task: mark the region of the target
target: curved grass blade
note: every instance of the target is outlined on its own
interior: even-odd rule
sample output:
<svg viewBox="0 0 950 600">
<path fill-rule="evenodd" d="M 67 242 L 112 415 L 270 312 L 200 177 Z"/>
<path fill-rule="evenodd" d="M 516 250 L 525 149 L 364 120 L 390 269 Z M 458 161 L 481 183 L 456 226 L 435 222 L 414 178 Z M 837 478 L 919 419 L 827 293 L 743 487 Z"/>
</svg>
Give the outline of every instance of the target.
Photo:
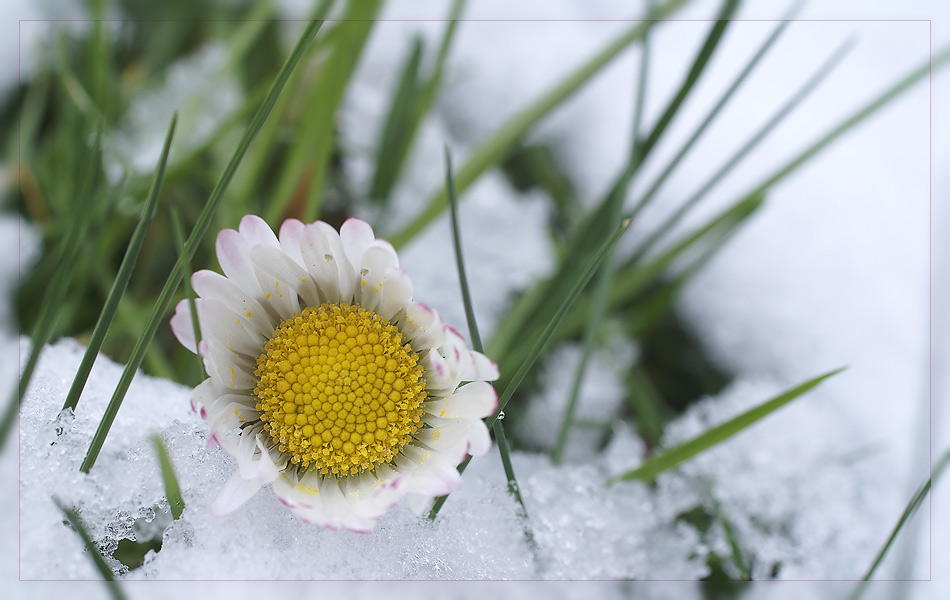
<svg viewBox="0 0 950 600">
<path fill-rule="evenodd" d="M 196 300 L 194 291 L 188 278 L 184 278 L 184 286 L 189 305 L 196 348 L 200 346 L 202 338 L 199 322 L 197 316 Z M 184 231 L 184 225 L 179 211 L 172 209 L 170 219 L 174 236 L 175 244 L 179 251 L 180 256 L 184 249 L 186 237 Z M 204 364 L 200 354 L 196 353 L 195 356 L 198 367 L 198 372 L 202 380 L 206 377 L 206 373 L 204 369 Z M 192 272 L 190 259 L 185 258 L 185 272 Z"/>
<path fill-rule="evenodd" d="M 185 506 L 175 472 L 166 448 L 160 436 L 152 436 L 152 440 L 159 463 L 163 482 L 170 510 L 174 520 L 177 520 L 181 515 Z"/>
<path fill-rule="evenodd" d="M 649 155 L 653 147 L 663 134 L 699 78 L 719 43 L 725 30 L 738 7 L 738 0 L 725 0 L 716 19 L 715 23 L 676 94 L 642 145 L 642 156 Z"/>
<path fill-rule="evenodd" d="M 664 236 L 737 165 L 777 126 L 802 102 L 810 95 L 841 61 L 854 44 L 850 39 L 840 46 L 811 78 L 740 148 L 724 164 L 701 188 L 666 219 L 640 246 L 628 260 L 628 264 L 635 264 Z"/>
<path fill-rule="evenodd" d="M 617 207 L 622 204 L 631 180 L 639 166 L 647 157 L 652 149 L 659 140 L 691 91 L 719 43 L 731 17 L 737 8 L 737 3 L 727 0 L 722 6 L 718 18 L 693 62 L 686 77 L 646 140 L 635 139 L 631 145 L 638 144 L 638 152 L 631 152 L 626 168 L 618 177 L 605 198 L 576 228 L 568 241 L 563 253 L 566 258 L 559 267 L 558 275 L 541 282 L 527 294 L 521 297 L 506 317 L 491 342 L 493 353 L 502 363 L 507 360 L 509 348 L 519 340 L 531 339 L 545 326 L 563 297 L 563 287 L 558 284 L 559 279 L 572 277 L 572 273 L 583 268 L 585 259 L 600 243 L 609 230 L 620 218 Z"/>
<path fill-rule="evenodd" d="M 448 191 L 453 241 L 462 296 L 473 349 L 479 352 L 484 352 L 475 316 L 465 269 L 458 215 L 458 205 L 452 173 L 451 155 L 447 146 L 445 150 L 446 172 L 446 187 Z M 505 473 L 509 492 L 519 505 L 525 522 L 523 528 L 525 540 L 537 561 L 537 547 L 533 534 L 527 522 L 529 518 L 526 506 L 521 495 L 511 461 L 509 448 L 501 421 L 496 421 L 492 427 L 498 446 L 500 455 Z"/>
<path fill-rule="evenodd" d="M 89 534 L 79 515 L 75 510 L 65 507 L 57 497 L 51 499 L 63 513 L 69 524 L 82 540 L 86 549 L 90 554 L 98 571 L 102 575 L 110 595 L 115 600 L 125 600 L 126 596 L 117 582 L 111 569 L 106 563 L 96 545 Z"/>
<path fill-rule="evenodd" d="M 456 174 L 455 181 L 458 193 L 462 193 L 487 170 L 496 165 L 506 157 L 513 146 L 527 134 L 539 121 L 576 92 L 597 73 L 621 53 L 627 46 L 642 38 L 652 23 L 645 23 L 634 25 L 612 41 L 597 54 L 571 73 L 546 93 L 512 117 L 495 131 L 489 138 L 476 147 Z M 426 206 L 411 222 L 387 238 L 398 248 L 404 245 L 441 214 L 447 205 L 447 191 L 443 188 L 429 200 Z M 663 19 L 681 6 L 685 0 L 668 0 L 655 13 L 655 19 Z"/>
<path fill-rule="evenodd" d="M 626 231 L 630 224 L 630 220 L 624 220 L 619 227 L 602 245 L 600 249 L 589 262 L 586 269 L 575 280 L 570 293 L 544 331 L 537 339 L 532 351 L 526 358 L 500 397 L 496 413 L 486 420 L 486 425 L 491 428 L 500 419 L 505 407 L 538 358 L 548 345 L 564 317 L 571 309 L 573 305 L 609 253 L 618 242 L 620 238 Z M 438 513 L 448 496 L 442 496 L 436 500 L 429 514 L 429 519 L 435 519 Z M 464 472 L 471 459 L 470 456 L 457 467 L 460 473 Z"/>
<path fill-rule="evenodd" d="M 200 241 L 210 226 L 211 220 L 247 149 L 264 122 L 290 76 L 308 46 L 322 25 L 323 21 L 312 21 L 308 25 L 278 74 L 262 105 L 250 123 L 224 172 L 212 191 L 208 201 L 199 216 L 182 252 L 152 309 L 143 331 L 134 349 L 80 467 L 81 471 L 88 472 L 94 464 L 134 376 L 154 336 L 160 321 L 164 316 L 184 274 L 186 261 L 192 258 Z"/>
<path fill-rule="evenodd" d="M 674 467 L 736 434 L 815 387 L 823 381 L 843 371 L 847 367 L 842 367 L 801 384 L 749 410 L 722 424 L 712 428 L 692 439 L 667 450 L 661 454 L 644 462 L 640 467 L 608 480 L 608 485 L 620 481 L 639 480 L 649 482 L 655 479 L 657 475 Z"/>
<path fill-rule="evenodd" d="M 711 218 L 707 223 L 649 262 L 636 268 L 625 268 L 620 271 L 610 292 L 609 306 L 614 307 L 633 298 L 658 279 L 677 258 L 692 250 L 702 243 L 708 244 L 736 229 L 761 206 L 763 199 L 762 195 L 742 199 Z M 588 295 L 582 295 L 577 301 L 574 309 L 565 318 L 561 326 L 554 334 L 554 342 L 581 333 L 584 329 L 588 315 L 592 309 L 593 299 Z M 518 363 L 528 355 L 532 338 L 515 340 L 507 350 L 496 355 L 503 356 L 506 363 Z M 493 338 L 492 345 L 496 344 Z"/>
<path fill-rule="evenodd" d="M 80 397 L 103 342 L 112 324 L 118 305 L 122 298 L 127 287 L 144 242 L 150 224 L 155 214 L 164 179 L 168 156 L 178 117 L 176 111 L 171 119 L 152 185 L 141 214 L 101 313 L 97 321 L 78 370 L 63 405 L 63 410 L 68 409 L 75 411 Z"/>
<path fill-rule="evenodd" d="M 858 584 L 850 596 L 850 600 L 858 600 L 863 593 L 866 586 L 887 554 L 893 543 L 903 528 L 912 518 L 932 489 L 932 483 L 939 479 L 944 470 L 950 463 L 950 449 L 943 454 L 932 471 L 931 477 L 919 487 L 903 511 L 890 535 L 863 577 L 862 582 Z"/>
<path fill-rule="evenodd" d="M 569 432 L 575 416 L 580 392 L 593 350 L 598 338 L 607 307 L 607 298 L 617 270 L 617 266 L 612 251 L 606 258 L 594 294 L 594 305 L 589 315 L 581 356 L 577 366 L 568 398 L 568 403 L 561 420 L 551 458 L 552 462 L 556 465 L 561 463 Z M 628 164 L 620 178 L 619 184 L 604 202 L 611 222 L 616 222 L 621 219 L 624 199 L 640 163 L 639 137 L 648 77 L 650 47 L 648 30 L 644 36 L 635 97 L 634 113 Z M 720 25 L 717 23 L 714 30 Z"/>
<path fill-rule="evenodd" d="M 637 215 L 645 208 L 654 197 L 658 190 L 710 125 L 761 60 L 767 53 L 785 30 L 794 16 L 799 10 L 803 3 L 799 2 L 794 6 L 785 19 L 781 21 L 772 33 L 757 51 L 689 138 L 671 160 L 642 197 L 638 201 L 631 214 L 631 218 L 635 220 Z"/>
<path fill-rule="evenodd" d="M 17 421 L 20 406 L 39 359 L 40 354 L 53 335 L 58 318 L 61 314 L 60 307 L 81 253 L 81 244 L 89 225 L 92 211 L 88 209 L 92 202 L 101 159 L 100 150 L 102 132 L 101 125 L 95 137 L 91 151 L 87 154 L 86 163 L 81 172 L 74 210 L 78 218 L 70 219 L 67 231 L 58 249 L 57 258 L 54 264 L 58 265 L 51 278 L 50 284 L 42 299 L 37 320 L 31 338 L 31 350 L 17 387 L 14 391 L 0 422 L 0 448 L 3 448 Z"/>
<path fill-rule="evenodd" d="M 750 193 L 762 192 L 781 180 L 810 159 L 842 135 L 872 115 L 895 99 L 917 82 L 926 76 L 930 76 L 937 70 L 944 67 L 950 60 L 950 47 L 945 47 L 934 54 L 931 59 L 899 80 L 874 99 L 841 122 L 790 161 L 778 169 Z"/>
</svg>

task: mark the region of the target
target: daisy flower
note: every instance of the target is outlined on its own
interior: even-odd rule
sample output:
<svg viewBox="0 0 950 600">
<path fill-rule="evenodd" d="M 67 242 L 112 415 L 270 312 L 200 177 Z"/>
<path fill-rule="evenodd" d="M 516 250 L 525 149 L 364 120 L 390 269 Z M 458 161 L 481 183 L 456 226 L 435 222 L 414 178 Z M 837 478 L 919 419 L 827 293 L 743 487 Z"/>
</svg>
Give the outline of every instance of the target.
<svg viewBox="0 0 950 600">
<path fill-rule="evenodd" d="M 210 425 L 209 443 L 217 443 L 237 460 L 238 469 L 225 484 L 212 510 L 221 515 L 238 508 L 263 485 L 272 484 L 277 497 L 300 519 L 333 528 L 369 531 L 388 508 L 406 496 L 412 510 L 421 515 L 432 498 L 456 491 L 462 482 L 456 467 L 468 454 L 479 456 L 489 451 L 491 440 L 482 419 L 496 411 L 497 397 L 489 382 L 498 378 L 497 366 L 480 353 L 468 349 L 462 337 L 426 305 L 412 300 L 412 285 L 391 244 L 376 237 L 368 224 L 358 219 L 347 219 L 338 232 L 325 222 L 284 221 L 277 237 L 260 217 L 244 216 L 238 230 L 223 229 L 216 239 L 216 254 L 224 275 L 204 269 L 191 277 L 202 340 L 197 345 L 188 301 L 179 302 L 170 327 L 184 347 L 200 354 L 210 377 L 193 389 L 192 406 Z"/>
</svg>

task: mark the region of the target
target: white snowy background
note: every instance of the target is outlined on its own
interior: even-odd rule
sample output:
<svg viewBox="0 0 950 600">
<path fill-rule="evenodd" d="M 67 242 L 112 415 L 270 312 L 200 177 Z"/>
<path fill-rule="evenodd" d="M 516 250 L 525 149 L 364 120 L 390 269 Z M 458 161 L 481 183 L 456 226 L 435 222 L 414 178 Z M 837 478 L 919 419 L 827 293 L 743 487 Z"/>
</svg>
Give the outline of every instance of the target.
<svg viewBox="0 0 950 600">
<path fill-rule="evenodd" d="M 368 536 L 302 526 L 265 490 L 228 517 L 211 518 L 208 507 L 234 464 L 221 450 L 205 450 L 205 425 L 189 411 L 186 387 L 138 376 L 91 475 L 76 470 L 122 368 L 101 356 L 75 416 L 56 417 L 83 351 L 74 340 L 61 340 L 45 352 L 22 409 L 19 453 L 11 445 L 0 456 L 3 597 L 107 597 L 102 583 L 40 583 L 21 580 L 97 579 L 96 571 L 50 501 L 52 494 L 81 509 L 95 537 L 116 542 L 132 530 L 163 524 L 161 483 L 148 435 L 161 433 L 172 455 L 188 508 L 166 532 L 163 549 L 127 577 L 134 580 L 285 579 L 610 579 L 691 580 L 706 575 L 697 530 L 675 520 L 676 514 L 716 497 L 762 578 L 779 561 L 783 580 L 839 580 L 860 578 L 935 456 L 950 445 L 947 289 L 950 175 L 950 74 L 944 70 L 915 88 L 769 192 L 766 205 L 689 286 L 677 306 L 711 355 L 736 378 L 718 397 L 705 399 L 670 426 L 665 442 L 685 439 L 792 385 L 841 365 L 850 369 L 746 432 L 660 479 L 655 490 L 635 483 L 603 488 L 605 478 L 639 464 L 643 450 L 633 433 L 621 430 L 603 454 L 575 442 L 568 465 L 553 468 L 542 455 L 515 454 L 514 461 L 541 551 L 536 565 L 523 542 L 496 451 L 473 463 L 434 525 L 416 518 L 403 506 L 391 511 Z M 806 5 L 794 24 L 668 185 L 630 237 L 642 235 L 676 202 L 692 193 L 844 39 L 854 35 L 857 45 L 831 78 L 710 196 L 686 227 L 733 200 L 794 153 L 950 40 L 950 4 L 935 2 L 865 2 L 837 0 Z M 398 199 L 404 219 L 442 182 L 441 143 L 451 143 L 459 161 L 478 140 L 610 39 L 636 11 L 622 3 L 472 1 L 466 19 L 527 19 L 461 24 L 436 117 L 426 123 Z M 510 295 L 552 267 L 542 197 L 518 195 L 498 174 L 488 173 L 463 198 L 464 239 L 481 327 L 490 334 Z M 553 145 L 584 201 L 598 199 L 621 165 L 628 138 L 637 53 L 628 52 L 541 126 L 532 136 Z M 435 40 L 443 25 L 410 20 L 445 16 L 448 3 L 390 3 L 383 23 L 377 27 L 346 100 L 342 130 L 353 151 L 353 172 L 367 176 L 376 129 L 396 73 L 393 65 L 416 30 Z M 422 584 L 284 583 L 281 593 L 363 597 L 417 595 L 518 597 L 529 592 L 552 597 L 699 597 L 690 583 Z M 870 596 L 950 598 L 950 487 L 944 480 L 877 575 L 884 578 L 935 579 L 917 584 L 873 584 Z M 640 181 L 650 181 L 773 26 L 787 8 L 784 2 L 747 2 L 702 79 Z M 435 223 L 400 256 L 421 298 L 459 326 L 464 324 L 444 218 Z M 11 299 L 19 272 L 40 252 L 30 229 L 7 217 L 0 225 L 3 379 L 12 383 L 29 341 L 18 341 Z M 710 25 L 683 21 L 656 28 L 646 122 L 656 119 Z M 26 57 L 44 39 L 16 19 L 62 17 L 57 4 L 4 3 L 0 86 L 16 83 L 17 38 Z M 619 403 L 619 375 L 635 358 L 635 350 L 618 346 L 598 357 L 581 400 L 586 417 L 609 416 Z M 527 407 L 539 444 L 559 409 L 578 349 L 564 346 L 544 364 L 550 380 Z M 131 598 L 175 597 L 196 592 L 255 598 L 267 584 L 135 582 L 124 585 Z M 843 596 L 853 583 L 755 584 L 762 597 Z M 695 2 L 678 19 L 711 19 L 718 3 Z M 307 2 L 281 2 L 284 17 L 302 17 Z M 725 536 L 716 531 L 704 542 L 728 555 Z M 3 182 L 10 185 L 15 157 L 5 158 Z"/>
</svg>

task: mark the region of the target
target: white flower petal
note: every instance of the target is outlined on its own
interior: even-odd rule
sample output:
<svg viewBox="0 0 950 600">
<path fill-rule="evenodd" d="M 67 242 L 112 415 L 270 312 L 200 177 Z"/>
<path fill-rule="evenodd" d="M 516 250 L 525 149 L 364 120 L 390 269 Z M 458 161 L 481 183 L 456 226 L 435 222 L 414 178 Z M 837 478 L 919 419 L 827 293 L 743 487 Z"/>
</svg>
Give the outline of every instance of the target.
<svg viewBox="0 0 950 600">
<path fill-rule="evenodd" d="M 253 368 L 238 354 L 228 350 L 206 340 L 202 340 L 198 347 L 208 372 L 217 387 L 231 392 L 252 390 L 256 384 L 256 380 L 253 375 Z"/>
<path fill-rule="evenodd" d="M 248 329 L 249 333 L 257 333 L 266 338 L 272 335 L 279 321 L 276 312 L 271 314 L 255 299 L 242 290 L 227 278 L 215 272 L 207 270 L 200 270 L 193 274 L 191 281 L 193 288 L 197 295 L 205 299 L 217 300 L 239 315 L 245 318 L 243 325 Z"/>
<path fill-rule="evenodd" d="M 263 484 L 259 481 L 255 479 L 244 479 L 239 472 L 235 472 L 222 489 L 212 507 L 212 513 L 216 516 L 222 516 L 231 512 L 242 505 L 260 489 Z"/>
<path fill-rule="evenodd" d="M 224 304 L 216 300 L 202 298 L 195 300 L 202 328 L 201 333 L 203 338 L 222 348 L 254 358 L 261 354 L 261 348 L 265 342 L 265 338 L 256 333 L 252 335 L 245 326 L 246 318 L 234 313 Z"/>
<path fill-rule="evenodd" d="M 403 270 L 398 268 L 389 268 L 386 273 L 385 280 L 381 283 L 376 307 L 376 311 L 379 316 L 390 321 L 404 309 L 411 300 L 413 291 L 411 280 Z M 367 286 L 363 288 L 365 294 Z"/>
<path fill-rule="evenodd" d="M 301 245 L 301 252 L 305 267 L 313 278 L 318 288 L 323 301 L 332 304 L 341 303 L 340 278 L 340 266 L 325 233 L 319 228 L 312 224 L 305 227 Z"/>
<path fill-rule="evenodd" d="M 338 270 L 341 302 L 352 304 L 355 297 L 358 277 L 356 265 L 350 262 L 339 234 L 333 227 L 322 221 L 317 221 L 311 225 L 323 233 L 329 245 L 330 252 L 338 266 Z"/>
<path fill-rule="evenodd" d="M 249 403 L 250 397 L 228 394 L 217 399 L 208 410 L 208 420 L 212 429 L 222 434 L 239 427 L 246 423 L 259 419 L 260 413 L 254 409 L 254 405 Z"/>
<path fill-rule="evenodd" d="M 280 227 L 279 236 L 279 242 L 281 250 L 296 263 L 300 266 L 304 267 L 301 248 L 305 226 L 302 222 L 296 219 L 286 219 Z"/>
<path fill-rule="evenodd" d="M 194 353 L 197 353 L 196 341 L 194 333 L 194 329 L 190 307 L 190 303 L 186 298 L 177 303 L 174 314 L 169 323 L 172 331 L 178 341 L 187 349 Z"/>
<path fill-rule="evenodd" d="M 410 508 L 415 515 L 420 516 L 428 510 L 434 497 L 430 495 L 410 493 L 411 494 L 407 494 L 407 500 Z"/>
<path fill-rule="evenodd" d="M 454 388 L 460 381 L 454 378 L 448 361 L 435 350 L 430 350 L 420 357 L 420 363 L 424 369 L 424 376 L 428 388 L 433 389 L 439 389 Z"/>
<path fill-rule="evenodd" d="M 458 388 L 454 394 L 438 399 L 425 402 L 422 405 L 424 411 L 437 417 L 446 418 L 484 418 L 489 416 L 497 409 L 497 396 L 492 386 L 486 382 L 473 382 Z"/>
<path fill-rule="evenodd" d="M 352 218 L 348 218 L 343 224 L 340 229 L 339 235 L 347 257 L 351 265 L 360 265 L 362 261 L 362 257 L 365 251 L 375 239 L 375 235 L 370 225 L 360 219 Z"/>
<path fill-rule="evenodd" d="M 255 265 L 258 278 L 262 288 L 266 289 L 272 285 L 270 301 L 280 307 L 279 311 L 284 319 L 289 318 L 300 312 L 300 307 L 297 298 L 298 293 L 303 299 L 307 306 L 320 306 L 320 299 L 315 283 L 309 273 L 280 250 L 261 246 L 257 246 L 251 250 L 251 258 Z"/>
<path fill-rule="evenodd" d="M 382 240 L 374 240 L 363 254 L 360 266 L 360 276 L 358 298 L 359 304 L 368 310 L 376 310 L 382 292 L 382 285 L 386 278 L 388 270 L 398 267 L 398 260 L 395 251 L 389 243 Z"/>
<path fill-rule="evenodd" d="M 261 218 L 255 215 L 247 215 L 241 219 L 238 231 L 247 241 L 249 246 L 263 245 L 275 248 L 279 248 L 278 240 L 274 233 L 266 222 Z"/>
<path fill-rule="evenodd" d="M 405 312 L 400 324 L 400 330 L 406 340 L 411 342 L 414 349 L 418 351 L 439 346 L 442 342 L 445 336 L 443 323 L 436 311 L 419 302 L 409 302 L 405 308 Z"/>
<path fill-rule="evenodd" d="M 468 351 L 473 359 L 473 367 L 471 371 L 462 372 L 462 381 L 496 381 L 500 376 L 498 365 L 483 354 L 476 351 L 472 350 Z"/>
<path fill-rule="evenodd" d="M 232 282 L 247 295 L 254 298 L 259 298 L 263 295 L 256 277 L 253 266 L 249 257 L 250 247 L 244 237 L 234 230 L 226 229 L 220 231 L 216 239 L 216 255 L 219 263 L 228 279 Z"/>
</svg>

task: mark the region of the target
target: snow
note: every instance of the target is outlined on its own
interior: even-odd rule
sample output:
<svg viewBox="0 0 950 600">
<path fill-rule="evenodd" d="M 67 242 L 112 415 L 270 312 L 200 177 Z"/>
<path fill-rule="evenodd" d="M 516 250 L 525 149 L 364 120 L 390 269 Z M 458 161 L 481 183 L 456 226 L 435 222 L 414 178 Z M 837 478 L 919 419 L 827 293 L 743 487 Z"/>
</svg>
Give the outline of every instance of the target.
<svg viewBox="0 0 950 600">
<path fill-rule="evenodd" d="M 213 519 L 208 508 L 235 464 L 223 451 L 205 448 L 203 423 L 189 409 L 186 387 L 138 375 L 94 470 L 87 477 L 76 470 L 122 368 L 100 356 L 76 415 L 57 415 L 83 351 L 75 342 L 63 339 L 45 350 L 21 414 L 18 514 L 12 484 L 0 489 L 2 531 L 19 531 L 19 546 L 3 545 L 2 575 L 14 596 L 106 595 L 100 584 L 10 584 L 14 579 L 97 579 L 97 573 L 50 500 L 53 495 L 78 508 L 105 553 L 166 505 L 149 435 L 162 435 L 178 474 L 187 509 L 165 532 L 163 549 L 125 577 L 135 580 L 300 579 L 695 579 L 706 575 L 703 551 L 731 554 L 721 523 L 702 532 L 678 517 L 693 508 L 720 509 L 747 555 L 754 555 L 753 577 L 764 577 L 779 562 L 781 579 L 818 580 L 859 578 L 928 469 L 928 457 L 950 446 L 948 355 L 950 290 L 941 274 L 950 260 L 947 157 L 949 77 L 946 71 L 915 89 L 770 192 L 765 207 L 692 282 L 677 306 L 713 357 L 737 377 L 724 391 L 695 405 L 666 431 L 666 445 L 685 440 L 810 377 L 845 364 L 849 369 L 753 428 L 658 479 L 655 489 L 633 482 L 603 488 L 604 479 L 639 465 L 645 450 L 632 431 L 617 426 L 604 452 L 576 430 L 566 465 L 554 468 L 541 454 L 516 453 L 513 460 L 539 549 L 536 561 L 525 543 L 496 452 L 473 462 L 434 525 L 397 506 L 368 536 L 303 527 L 265 490 L 232 515 Z M 629 237 L 649 231 L 676 200 L 691 194 L 844 38 L 857 33 L 858 45 L 829 82 L 713 193 L 686 228 L 733 200 L 821 132 L 929 55 L 947 41 L 950 12 L 929 3 L 871 4 L 839 1 L 806 7 L 800 18 L 934 18 L 934 22 L 797 22 L 657 200 Z M 441 183 L 443 142 L 456 149 L 456 165 L 482 136 L 626 25 L 584 21 L 547 23 L 467 23 L 460 28 L 437 118 L 426 121 L 396 201 L 401 218 L 413 214 Z M 498 174 L 489 174 L 466 193 L 462 213 L 466 256 L 482 330 L 491 333 L 513 293 L 552 268 L 543 197 L 517 195 Z M 555 145 L 586 203 L 598 198 L 625 156 L 636 54 L 628 53 L 531 135 Z M 949 487 L 944 480 L 917 515 L 916 540 L 902 541 L 877 576 L 937 580 L 933 583 L 873 585 L 869 598 L 894 593 L 920 599 L 950 595 Z M 357 179 L 369 180 L 376 123 L 392 83 L 392 54 L 417 28 L 436 40 L 442 24 L 389 22 L 375 33 L 343 116 L 348 143 L 365 154 L 351 165 Z M 772 24 L 749 21 L 731 26 L 709 78 L 704 78 L 638 184 L 649 183 Z M 444 217 L 400 255 L 420 298 L 465 330 Z M 657 34 L 646 122 L 654 121 L 709 24 L 669 23 Z M 566 345 L 546 360 L 547 383 L 524 409 L 537 428 L 526 435 L 538 447 L 550 446 L 579 349 Z M 636 357 L 632 348 L 608 348 L 595 362 L 582 395 L 583 418 L 607 420 L 617 412 L 621 373 Z M 628 16 L 626 5 L 470 2 L 468 18 L 615 18 Z M 694 585 L 650 583 L 537 584 L 550 597 L 699 597 Z M 289 593 L 410 596 L 418 589 L 399 584 L 297 583 L 282 588 Z M 840 597 L 853 589 L 850 583 L 755 587 L 763 597 Z M 461 597 L 523 595 L 526 587 L 444 583 L 427 591 Z M 137 582 L 125 586 L 133 598 L 164 597 L 194 588 Z M 393 4 L 388 18 L 432 17 L 433 10 Z M 745 19 L 776 18 L 776 7 L 754 2 L 740 14 Z M 0 476 L 12 483 L 17 464 L 9 448 L 0 455 Z M 706 1 L 689 8 L 684 18 L 709 18 L 716 5 Z M 21 257 L 36 256 L 30 230 L 21 226 Z M 227 585 L 234 598 L 257 596 L 259 585 Z M 15 266 L 0 262 L 0 283 L 9 291 Z M 17 345 L 16 333 L 5 315 L 2 339 Z M 206 583 L 204 593 L 216 593 L 224 583 Z M 11 381 L 13 359 L 0 364 Z M 29 342 L 19 340 L 21 362 Z"/>
</svg>

